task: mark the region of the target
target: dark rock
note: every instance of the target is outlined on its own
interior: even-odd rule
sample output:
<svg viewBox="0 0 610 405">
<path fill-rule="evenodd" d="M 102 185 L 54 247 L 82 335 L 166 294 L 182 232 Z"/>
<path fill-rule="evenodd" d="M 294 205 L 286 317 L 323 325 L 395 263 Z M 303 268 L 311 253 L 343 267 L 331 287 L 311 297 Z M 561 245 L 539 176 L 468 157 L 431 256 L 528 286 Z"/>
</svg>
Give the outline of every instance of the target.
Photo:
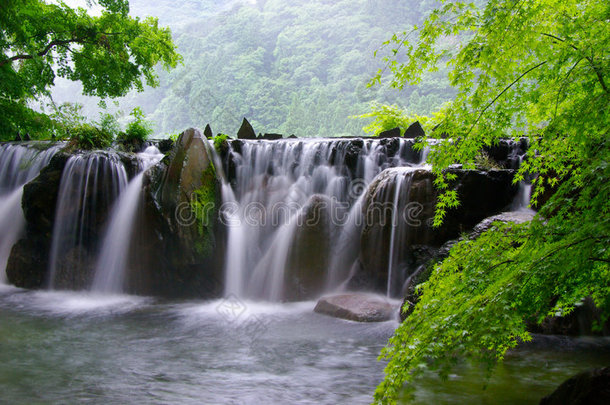
<svg viewBox="0 0 610 405">
<path fill-rule="evenodd" d="M 20 132 L 18 132 L 15 137 L 14 140 L 15 142 L 19 142 L 23 141 L 22 137 Z"/>
<path fill-rule="evenodd" d="M 565 316 L 558 316 L 548 317 L 539 324 L 535 322 L 528 323 L 528 331 L 534 333 L 550 335 L 587 336 L 597 335 L 610 336 L 610 320 L 602 324 L 601 330 L 594 330 L 594 325 L 599 325 L 602 321 L 601 310 L 597 308 L 592 298 L 587 297 L 580 305 L 576 306 L 572 312 Z"/>
<path fill-rule="evenodd" d="M 302 209 L 297 219 L 299 228 L 295 235 L 295 239 L 291 245 L 291 249 L 286 266 L 285 283 L 286 296 L 295 301 L 310 299 L 320 296 L 325 286 L 326 274 L 330 261 L 332 249 L 330 245 L 331 240 L 331 220 L 332 200 L 324 195 L 313 195 Z"/>
<path fill-rule="evenodd" d="M 197 194 L 199 191 L 216 196 L 215 206 L 220 205 L 219 186 L 214 175 L 202 133 L 195 129 L 189 129 L 180 135 L 173 148 L 163 161 L 146 172 L 143 179 L 144 209 L 137 221 L 135 240 L 139 255 L 130 258 L 131 272 L 128 277 L 129 293 L 175 297 L 215 297 L 222 291 L 222 263 L 216 262 L 217 258 L 222 258 L 224 254 L 216 252 L 215 222 L 217 215 L 214 207 L 199 207 L 203 210 L 212 209 L 212 223 L 200 222 L 202 212 L 196 212 L 197 206 L 192 203 L 198 200 Z"/>
<path fill-rule="evenodd" d="M 160 152 L 165 154 L 171 150 L 174 144 L 174 140 L 168 138 L 160 141 L 159 141 L 157 146 Z"/>
<path fill-rule="evenodd" d="M 408 138 L 413 139 L 423 137 L 425 137 L 425 133 L 421 125 L 418 121 L 416 121 L 407 128 L 404 134 L 404 138 Z"/>
<path fill-rule="evenodd" d="M 255 139 L 257 138 L 256 134 L 251 125 L 245 117 L 242 122 L 241 126 L 237 134 L 237 138 L 240 139 Z"/>
<path fill-rule="evenodd" d="M 525 154 L 528 147 L 528 143 L 526 138 L 523 138 L 518 141 L 510 139 L 500 139 L 493 145 L 484 147 L 483 152 L 487 155 L 502 168 L 507 169 L 517 169 L 519 166 L 522 158 Z"/>
<path fill-rule="evenodd" d="M 24 141 L 30 141 L 32 139 L 29 133 L 27 131 L 23 138 Z"/>
<path fill-rule="evenodd" d="M 204 135 L 207 139 L 211 139 L 214 137 L 213 134 L 212 130 L 209 124 L 206 124 L 206 126 L 204 130 Z"/>
<path fill-rule="evenodd" d="M 399 137 L 401 136 L 401 132 L 400 128 L 397 127 L 380 133 L 379 132 L 378 138 L 390 138 Z"/>
<path fill-rule="evenodd" d="M 314 308 L 314 312 L 338 318 L 360 322 L 381 322 L 396 319 L 397 305 L 380 296 L 358 293 L 340 295 L 324 297 L 319 300 Z"/>
<path fill-rule="evenodd" d="M 292 135 L 288 136 L 288 138 L 295 139 L 297 138 L 297 136 L 293 134 L 290 134 Z"/>
<path fill-rule="evenodd" d="M 265 133 L 264 135 L 263 133 L 262 139 L 269 140 L 276 140 L 284 138 L 282 134 L 270 133 Z"/>
<path fill-rule="evenodd" d="M 49 247 L 48 240 L 38 237 L 30 237 L 19 241 L 12 248 L 6 268 L 6 273 L 8 281 L 12 284 L 18 287 L 31 289 L 42 288 L 46 284 L 47 278 L 46 272 L 48 267 L 48 255 Z"/>
<path fill-rule="evenodd" d="M 589 370 L 581 373 L 567 380 L 563 383 L 551 394 L 545 397 L 540 401 L 540 405 L 604 405 L 610 403 L 610 366 L 605 368 Z"/>
<path fill-rule="evenodd" d="M 374 180 L 367 190 L 363 207 L 364 225 L 361 236 L 360 262 L 362 274 L 354 274 L 360 280 L 368 278 L 372 288 L 376 291 L 386 291 L 388 272 L 390 247 L 393 235 L 402 248 L 395 251 L 391 285 L 393 294 L 402 294 L 406 280 L 422 263 L 413 247 L 423 245 L 437 248 L 447 241 L 458 237 L 461 233 L 470 231 L 481 220 L 502 211 L 510 205 L 517 191 L 516 187 L 512 184 L 513 171 L 499 170 L 486 172 L 471 170 L 451 169 L 458 179 L 450 186 L 459 193 L 460 207 L 448 211 L 441 227 L 435 228 L 431 227 L 438 192 L 433 185 L 434 173 L 419 169 L 413 171 L 407 168 L 392 168 L 385 171 Z M 393 206 L 396 190 L 399 184 L 401 188 L 397 215 L 393 217 Z"/>
<path fill-rule="evenodd" d="M 68 154 L 59 151 L 51 160 L 48 166 L 42 169 L 39 176 L 24 186 L 22 201 L 22 206 L 26 223 L 26 235 L 12 248 L 7 264 L 6 272 L 8 281 L 15 286 L 23 288 L 43 288 L 48 280 L 47 272 L 51 240 L 56 213 L 55 210 L 61 178 L 64 166 L 69 158 Z"/>
</svg>

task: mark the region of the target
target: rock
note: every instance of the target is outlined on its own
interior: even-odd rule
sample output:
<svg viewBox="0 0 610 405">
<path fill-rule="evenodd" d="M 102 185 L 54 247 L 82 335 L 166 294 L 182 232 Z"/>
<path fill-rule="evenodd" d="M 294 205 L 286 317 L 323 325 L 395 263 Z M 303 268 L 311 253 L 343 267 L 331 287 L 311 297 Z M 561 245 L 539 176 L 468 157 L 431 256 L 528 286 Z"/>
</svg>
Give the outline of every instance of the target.
<svg viewBox="0 0 610 405">
<path fill-rule="evenodd" d="M 157 146 L 160 152 L 165 154 L 171 150 L 174 144 L 174 140 L 168 138 L 160 141 L 159 141 Z"/>
<path fill-rule="evenodd" d="M 137 234 L 134 238 L 137 244 L 134 250 L 139 252 L 139 256 L 130 258 L 129 292 L 140 294 L 173 297 L 203 297 L 208 298 L 217 296 L 222 291 L 222 263 L 215 261 L 224 257 L 223 252 L 217 252 L 215 229 L 217 214 L 215 208 L 220 205 L 219 185 L 216 179 L 202 134 L 199 130 L 190 128 L 181 134 L 173 148 L 163 160 L 145 173 L 143 181 L 144 207 L 141 215 L 136 221 Z M 213 197 L 213 207 L 195 205 L 200 199 L 198 192 Z M 202 223 L 203 210 L 212 209 L 210 216 L 211 223 Z"/>
<path fill-rule="evenodd" d="M 599 369 L 594 369 L 580 373 L 564 382 L 551 394 L 545 397 L 540 401 L 540 405 L 604 405 L 610 403 L 610 367 L 606 367 Z"/>
<path fill-rule="evenodd" d="M 237 138 L 240 139 L 255 139 L 257 138 L 256 134 L 251 125 L 245 117 L 242 122 L 241 126 L 237 134 Z"/>
<path fill-rule="evenodd" d="M 384 131 L 380 133 L 379 132 L 378 138 L 392 138 L 399 137 L 401 136 L 401 132 L 400 128 L 397 127 L 392 129 Z"/>
<path fill-rule="evenodd" d="M 19 142 L 23 141 L 22 137 L 20 132 L 18 132 L 15 137 L 14 140 L 15 142 Z"/>
<path fill-rule="evenodd" d="M 404 134 L 404 138 L 408 138 L 413 139 L 423 137 L 425 137 L 425 133 L 419 121 L 415 121 L 414 123 L 409 126 L 406 130 Z"/>
<path fill-rule="evenodd" d="M 485 153 L 502 168 L 509 169 L 518 169 L 522 156 L 526 153 L 528 146 L 528 142 L 526 138 L 522 138 L 518 141 L 511 139 L 500 139 L 494 145 L 485 147 L 483 149 L 484 154 Z"/>
<path fill-rule="evenodd" d="M 46 284 L 50 246 L 55 216 L 55 210 L 62 172 L 69 155 L 59 151 L 51 160 L 48 166 L 42 169 L 39 175 L 29 183 L 25 185 L 22 200 L 22 206 L 26 223 L 26 235 L 12 249 L 7 263 L 6 272 L 8 281 L 15 286 L 23 288 L 42 288 Z"/>
<path fill-rule="evenodd" d="M 24 141 L 30 141 L 32 139 L 29 133 L 27 131 L 23 138 Z"/>
<path fill-rule="evenodd" d="M 395 319 L 398 307 L 397 304 L 379 296 L 359 293 L 351 293 L 339 295 L 324 297 L 319 300 L 314 308 L 314 312 L 338 318 L 360 322 L 381 322 Z"/>
<path fill-rule="evenodd" d="M 272 133 L 266 133 L 262 135 L 262 139 L 269 140 L 276 140 L 284 138 L 282 134 Z"/>
<path fill-rule="evenodd" d="M 211 139 L 214 137 L 213 134 L 212 130 L 209 124 L 206 124 L 206 126 L 204 130 L 204 135 L 207 139 Z"/>
<path fill-rule="evenodd" d="M 285 286 L 286 296 L 295 301 L 311 299 L 320 296 L 325 286 L 327 269 L 329 265 L 332 249 L 330 245 L 331 239 L 331 222 L 332 200 L 324 195 L 313 195 L 302 209 L 297 219 L 299 226 L 292 244 L 286 267 L 285 280 Z"/>
<path fill-rule="evenodd" d="M 565 316 L 558 316 L 548 317 L 539 324 L 534 322 L 528 323 L 528 331 L 535 333 L 547 335 L 589 336 L 610 336 L 610 320 L 603 323 L 601 330 L 594 330 L 594 325 L 598 324 L 602 321 L 601 310 L 597 308 L 592 298 L 587 296 L 580 305 L 576 306 L 572 312 Z"/>
<path fill-rule="evenodd" d="M 292 135 L 288 136 L 288 138 L 295 139 L 297 138 L 297 136 L 293 134 L 290 134 Z"/>
<path fill-rule="evenodd" d="M 39 237 L 29 237 L 18 241 L 12 248 L 6 268 L 6 273 L 8 281 L 17 287 L 30 289 L 43 288 L 47 281 L 47 277 L 49 241 Z"/>
<path fill-rule="evenodd" d="M 444 243 L 459 236 L 462 232 L 468 232 L 483 219 L 500 212 L 510 205 L 518 189 L 512 184 L 514 172 L 507 170 L 483 171 L 450 169 L 458 178 L 451 186 L 458 194 L 461 204 L 458 208 L 449 210 L 441 227 L 435 229 L 431 225 L 438 192 L 433 185 L 434 174 L 428 170 L 404 168 L 390 168 L 381 173 L 368 187 L 363 206 L 364 226 L 362 231 L 359 257 L 361 273 L 353 273 L 359 284 L 368 279 L 369 288 L 379 292 L 386 292 L 390 249 L 393 238 L 402 247 L 395 250 L 392 275 L 392 293 L 403 296 L 406 280 L 422 263 L 413 248 L 422 245 L 437 249 Z M 401 183 L 398 211 L 396 216 L 393 208 L 396 188 Z"/>
</svg>

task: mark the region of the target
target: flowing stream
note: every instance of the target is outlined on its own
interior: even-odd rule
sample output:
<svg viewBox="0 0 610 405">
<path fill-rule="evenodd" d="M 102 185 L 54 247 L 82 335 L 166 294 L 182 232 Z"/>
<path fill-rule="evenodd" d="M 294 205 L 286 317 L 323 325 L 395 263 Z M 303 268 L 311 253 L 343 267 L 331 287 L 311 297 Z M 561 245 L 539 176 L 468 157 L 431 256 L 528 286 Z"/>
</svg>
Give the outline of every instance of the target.
<svg viewBox="0 0 610 405">
<path fill-rule="evenodd" d="M 130 244 L 133 232 L 134 224 L 141 201 L 141 194 L 143 177 L 146 170 L 161 160 L 163 156 L 155 146 L 150 146 L 145 150 L 137 155 L 140 162 L 140 172 L 131 180 L 114 205 L 111 214 L 110 223 L 104 237 L 102 246 L 95 269 L 95 274 L 91 289 L 96 292 L 113 293 L 119 293 L 123 292 L 125 274 L 127 261 L 130 250 Z"/>
<path fill-rule="evenodd" d="M 27 144 L 5 144 L 0 147 L 0 267 L 0 284 L 4 284 L 6 280 L 5 268 L 12 248 L 24 231 L 25 222 L 21 206 L 24 185 L 38 175 L 42 168 L 46 166 L 59 149 L 59 145 L 51 146 L 41 142 L 31 142 Z"/>
<path fill-rule="evenodd" d="M 314 302 L 287 304 L 259 304 L 248 301 L 163 302 L 141 297 L 50 291 L 25 291 L 6 288 L 0 291 L 0 389 L 2 401 L 8 403 L 70 403 L 119 404 L 127 403 L 236 404 L 365 404 L 372 402 L 372 393 L 382 377 L 384 364 L 375 360 L 397 324 L 393 321 L 376 324 L 365 324 L 340 320 L 313 313 Z M 479 403 L 484 404 L 535 404 L 566 378 L 587 368 L 606 365 L 610 359 L 607 340 L 549 338 L 553 344 L 513 352 L 497 370 L 487 389 L 483 391 L 483 371 L 461 367 L 445 383 L 430 375 L 417 383 L 417 404 Z"/>
</svg>

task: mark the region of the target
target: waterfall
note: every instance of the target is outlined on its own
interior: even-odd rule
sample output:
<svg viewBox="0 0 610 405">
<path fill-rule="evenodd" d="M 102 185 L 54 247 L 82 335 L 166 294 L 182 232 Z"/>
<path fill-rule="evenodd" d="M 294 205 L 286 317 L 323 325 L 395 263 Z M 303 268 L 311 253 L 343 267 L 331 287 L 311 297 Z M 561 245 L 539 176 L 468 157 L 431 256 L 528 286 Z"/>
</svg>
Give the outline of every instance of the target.
<svg viewBox="0 0 610 405">
<path fill-rule="evenodd" d="M 54 288 L 68 288 L 75 289 L 86 288 L 90 282 L 93 256 L 97 250 L 97 242 L 109 208 L 127 184 L 127 172 L 116 154 L 105 152 L 91 152 L 71 156 L 67 162 L 61 177 L 51 246 L 49 268 L 49 287 Z"/>
<path fill-rule="evenodd" d="M 374 178 L 388 167 L 419 165 L 422 155 L 412 149 L 413 140 L 394 138 L 389 139 L 297 139 L 278 142 L 260 140 L 231 142 L 225 164 L 227 173 L 233 173 L 233 186 L 223 187 L 223 203 L 228 209 L 224 212 L 228 233 L 227 257 L 225 263 L 225 294 L 235 294 L 243 297 L 279 301 L 292 298 L 290 290 L 299 290 L 300 285 L 288 286 L 290 279 L 308 278 L 307 272 L 314 266 L 316 271 L 322 272 L 323 289 L 336 288 L 343 282 L 358 252 L 359 230 L 358 217 L 363 193 Z M 323 239 L 326 243 L 317 243 L 317 239 Z M 292 272 L 293 277 L 287 277 L 287 272 Z M 306 269 L 301 261 L 309 263 Z M 299 261 L 293 258 L 300 253 Z"/>
<path fill-rule="evenodd" d="M 119 293 L 123 291 L 126 268 L 135 219 L 141 202 L 141 194 L 143 178 L 146 169 L 159 162 L 164 157 L 155 146 L 149 146 L 145 151 L 138 154 L 141 170 L 129 183 L 113 206 L 110 223 L 105 234 L 102 246 L 95 269 L 95 274 L 91 290 L 96 292 L 113 293 Z"/>
<path fill-rule="evenodd" d="M 0 285 L 6 282 L 5 270 L 11 249 L 23 233 L 25 221 L 21 207 L 21 201 L 23 193 L 23 186 L 37 176 L 42 169 L 47 165 L 56 152 L 60 149 L 61 145 L 55 145 L 48 147 L 48 143 L 36 142 L 32 142 L 25 144 L 5 144 L 0 147 L 0 227 L 1 231 L 0 236 Z"/>
</svg>

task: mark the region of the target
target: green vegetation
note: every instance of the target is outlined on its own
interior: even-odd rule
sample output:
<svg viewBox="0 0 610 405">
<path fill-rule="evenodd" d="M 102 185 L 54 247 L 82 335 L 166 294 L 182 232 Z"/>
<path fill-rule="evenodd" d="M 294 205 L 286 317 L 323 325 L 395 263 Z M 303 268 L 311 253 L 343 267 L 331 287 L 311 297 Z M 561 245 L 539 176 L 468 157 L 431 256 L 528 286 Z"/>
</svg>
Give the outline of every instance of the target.
<svg viewBox="0 0 610 405">
<path fill-rule="evenodd" d="M 213 138 L 214 147 L 217 152 L 220 152 L 223 144 L 225 142 L 229 139 L 229 136 L 225 134 L 219 134 Z"/>
<path fill-rule="evenodd" d="M 154 70 L 155 66 L 160 63 L 168 69 L 176 66 L 180 59 L 175 49 L 169 29 L 159 27 L 156 18 L 141 19 L 129 17 L 129 3 L 125 0 L 102 0 L 89 2 L 101 6 L 100 16 L 90 16 L 84 8 L 72 8 L 63 2 L 50 3 L 40 0 L 4 0 L 0 12 L 0 139 L 12 139 L 18 130 L 30 132 L 32 136 L 39 138 L 49 136 L 55 123 L 47 116 L 32 109 L 33 102 L 47 96 L 57 77 L 65 78 L 82 84 L 84 94 L 101 97 L 116 97 L 124 95 L 132 89 L 143 90 L 145 84 L 152 86 L 158 85 L 158 78 Z M 95 137 L 92 128 L 82 127 L 79 135 L 86 143 Z"/>
<path fill-rule="evenodd" d="M 133 10 L 159 15 L 164 23 L 171 23 L 175 41 L 185 63 L 168 73 L 159 71 L 161 87 L 141 94 L 131 94 L 121 102 L 127 109 L 138 104 L 157 124 L 156 133 L 172 133 L 193 126 L 204 127 L 206 123 L 211 123 L 216 133 L 236 134 L 243 117 L 247 117 L 257 132 L 304 136 L 361 135 L 363 120 L 348 118 L 368 111 L 372 102 L 390 104 L 427 114 L 455 95 L 443 73 L 438 72 L 427 75 L 418 90 L 406 89 L 400 92 L 385 86 L 367 89 L 366 82 L 383 63 L 372 58 L 375 47 L 387 38 L 387 33 L 419 22 L 431 9 L 435 1 L 403 0 L 311 0 L 258 0 L 254 5 L 244 1 L 218 0 L 199 0 L 195 2 L 160 0 L 153 2 L 131 0 Z M 389 48 L 379 54 L 391 53 Z M 98 114 L 87 109 L 90 116 Z"/>
<path fill-rule="evenodd" d="M 197 231 L 200 237 L 195 244 L 195 248 L 198 253 L 204 256 L 210 256 L 215 246 L 214 231 L 214 217 L 216 210 L 216 174 L 212 162 L 208 167 L 202 174 L 201 180 L 202 185 L 199 189 L 195 190 L 191 197 L 191 209 L 195 215 Z"/>
<path fill-rule="evenodd" d="M 142 111 L 140 107 L 135 107 L 130 114 L 133 118 L 128 124 L 125 132 L 118 135 L 118 140 L 128 142 L 140 142 L 145 141 L 148 137 L 153 131 L 151 122 L 146 120 Z"/>
<path fill-rule="evenodd" d="M 516 177 L 517 182 L 529 174 L 536 174 L 534 200 L 542 207 L 535 220 L 529 225 L 498 225 L 475 241 L 462 242 L 452 249 L 450 257 L 436 267 L 429 281 L 420 287 L 421 297 L 412 314 L 398 329 L 382 356 L 389 359 L 385 378 L 376 391 L 375 400 L 380 403 L 394 402 L 403 392 L 405 382 L 411 382 L 426 369 L 437 370 L 444 377 L 460 359 L 466 358 L 492 366 L 520 341 L 529 339 L 525 324 L 530 320 L 540 321 L 548 316 L 566 314 L 590 295 L 602 312 L 602 322 L 610 315 L 610 198 L 610 91 L 607 84 L 610 73 L 610 3 L 604 0 L 542 0 L 534 2 L 491 0 L 482 7 L 460 1 L 444 1 L 416 31 L 417 37 L 411 41 L 408 32 L 393 37 L 387 44 L 399 51 L 400 61 L 391 57 L 387 60 L 393 86 L 398 88 L 418 82 L 422 74 L 442 63 L 452 68 L 449 77 L 458 92 L 454 101 L 423 123 L 428 133 L 448 133 L 452 139 L 445 139 L 430 152 L 429 159 L 438 175 L 437 186 L 443 191 L 437 206 L 436 224 L 440 223 L 448 210 L 459 203 L 457 194 L 446 189 L 450 176 L 443 170 L 455 162 L 473 168 L 482 147 L 494 144 L 501 137 L 530 136 L 530 150 Z M 543 201 L 543 193 L 551 187 L 559 188 L 548 201 Z M 458 42 L 457 34 L 468 40 Z"/>
</svg>

